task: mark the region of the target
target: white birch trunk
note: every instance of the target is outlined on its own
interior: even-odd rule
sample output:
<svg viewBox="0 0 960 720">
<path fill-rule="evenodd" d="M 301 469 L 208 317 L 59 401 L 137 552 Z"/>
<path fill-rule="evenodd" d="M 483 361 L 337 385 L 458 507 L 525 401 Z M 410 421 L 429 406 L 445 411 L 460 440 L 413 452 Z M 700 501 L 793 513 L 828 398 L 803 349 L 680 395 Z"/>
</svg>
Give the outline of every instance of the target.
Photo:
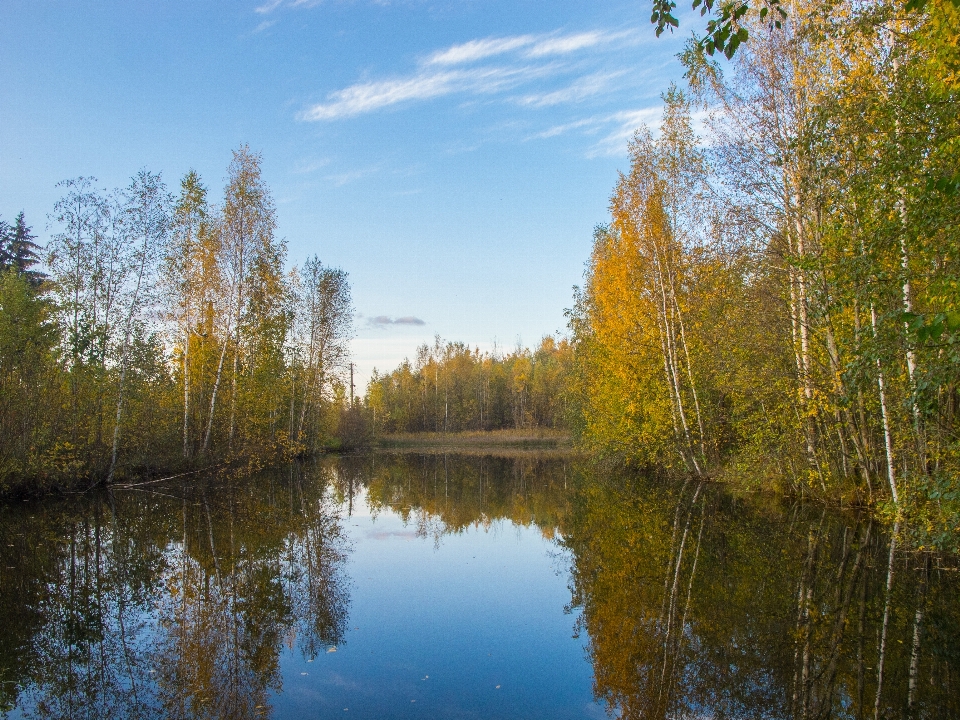
<svg viewBox="0 0 960 720">
<path fill-rule="evenodd" d="M 884 612 L 882 621 L 878 663 L 877 688 L 875 699 L 874 716 L 875 720 L 879 720 L 880 714 L 880 706 L 883 686 L 886 644 L 889 621 L 896 541 L 899 530 L 899 522 L 896 522 L 891 537 L 889 555 Z"/>
<path fill-rule="evenodd" d="M 681 342 L 685 358 L 686 370 L 694 404 L 698 427 L 701 452 L 702 457 L 706 460 L 705 438 L 705 434 L 701 411 L 692 370 L 692 366 L 685 335 L 685 329 L 682 316 L 682 312 L 673 289 L 673 283 L 671 279 L 671 293 L 677 314 Z"/>
<path fill-rule="evenodd" d="M 899 498 L 897 490 L 894 455 L 891 429 L 886 398 L 885 381 L 881 360 L 878 354 L 876 361 L 878 376 L 878 385 L 884 434 L 888 481 L 895 506 L 899 509 Z M 875 340 L 877 335 L 877 322 L 875 308 L 871 303 L 871 321 Z"/>
<path fill-rule="evenodd" d="M 221 381 L 223 364 L 231 336 L 231 329 L 228 330 L 219 359 L 215 380 L 212 392 L 203 446 L 203 452 L 206 454 L 209 450 L 212 429 L 219 386 Z"/>
<path fill-rule="evenodd" d="M 914 621 L 911 655 L 909 669 L 908 692 L 907 707 L 912 710 L 915 702 L 918 679 L 922 627 L 926 598 L 929 569 L 929 557 L 924 564 L 924 569 L 921 581 Z"/>
<path fill-rule="evenodd" d="M 190 336 L 189 323 L 184 333 L 183 366 L 184 390 L 183 440 L 183 458 L 188 458 L 190 454 L 189 449 L 189 411 L 190 407 L 189 354 Z"/>
<path fill-rule="evenodd" d="M 813 389 L 811 372 L 808 307 L 807 300 L 806 275 L 801 268 L 797 273 L 799 324 L 802 382 L 805 411 L 804 416 L 807 451 L 811 464 L 816 468 L 816 446 L 811 415 L 813 402 Z M 799 207 L 794 207 L 794 223 L 797 241 L 796 245 L 798 257 L 803 261 L 806 251 L 802 222 L 799 215 Z"/>
</svg>

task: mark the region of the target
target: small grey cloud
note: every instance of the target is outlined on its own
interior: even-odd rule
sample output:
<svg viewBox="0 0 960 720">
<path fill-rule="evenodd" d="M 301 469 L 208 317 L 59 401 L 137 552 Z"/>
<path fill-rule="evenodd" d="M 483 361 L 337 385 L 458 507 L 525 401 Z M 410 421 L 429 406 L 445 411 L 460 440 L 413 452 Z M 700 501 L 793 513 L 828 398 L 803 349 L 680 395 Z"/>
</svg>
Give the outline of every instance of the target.
<svg viewBox="0 0 960 720">
<path fill-rule="evenodd" d="M 383 315 L 373 317 L 368 320 L 369 324 L 376 326 L 398 325 L 415 326 L 422 326 L 426 324 L 425 321 L 414 316 L 406 316 L 394 318 Z"/>
</svg>

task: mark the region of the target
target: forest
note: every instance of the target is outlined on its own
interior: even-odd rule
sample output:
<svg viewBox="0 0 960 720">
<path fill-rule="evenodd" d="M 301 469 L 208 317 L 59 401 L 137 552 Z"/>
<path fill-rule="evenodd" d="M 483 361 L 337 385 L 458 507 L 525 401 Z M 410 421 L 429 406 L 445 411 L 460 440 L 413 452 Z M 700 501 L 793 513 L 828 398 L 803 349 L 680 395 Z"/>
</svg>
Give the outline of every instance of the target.
<svg viewBox="0 0 960 720">
<path fill-rule="evenodd" d="M 567 424 L 566 388 L 573 359 L 573 348 L 568 340 L 546 336 L 534 351 L 519 346 L 512 352 L 505 354 L 495 349 L 492 353 L 483 353 L 460 342 L 444 342 L 438 335 L 432 346 L 422 345 L 418 347 L 415 362 L 405 361 L 393 371 L 382 375 L 375 371 L 368 386 L 364 403 L 367 417 L 375 433 L 428 432 L 447 432 L 533 428 L 565 428 Z"/>
<path fill-rule="evenodd" d="M 158 174 L 140 170 L 125 187 L 107 193 L 93 179 L 82 177 L 60 183 L 62 195 L 49 216 L 55 232 L 42 251 L 21 212 L 13 225 L 2 224 L 0 296 L 0 491 L 27 491 L 95 485 L 155 472 L 240 464 L 255 466 L 336 446 L 352 412 L 343 389 L 353 312 L 347 274 L 312 257 L 288 271 L 286 243 L 275 235 L 277 209 L 261 176 L 261 157 L 245 146 L 234 151 L 222 200 L 214 202 L 196 172 L 186 173 L 177 193 L 170 192 Z"/>
<path fill-rule="evenodd" d="M 914 3 L 791 3 L 789 21 L 776 28 L 755 9 L 741 19 L 747 42 L 722 66 L 710 56 L 710 45 L 692 40 L 682 57 L 689 87 L 668 89 L 659 128 L 638 130 L 630 146 L 631 163 L 612 191 L 609 222 L 597 228 L 585 280 L 570 314 L 574 359 L 570 418 L 584 445 L 596 452 L 705 477 L 735 478 L 752 485 L 884 508 L 892 514 L 920 512 L 932 533 L 954 530 L 960 508 L 960 395 L 960 306 L 957 226 L 960 219 L 960 9 L 950 2 Z"/>
<path fill-rule="evenodd" d="M 907 512 L 923 517 L 931 534 L 955 532 L 960 510 L 960 292 L 957 227 L 960 216 L 960 10 L 948 1 L 907 8 L 896 2 L 791 3 L 789 21 L 772 23 L 761 8 L 732 19 L 750 40 L 726 50 L 715 36 L 691 40 L 682 56 L 688 86 L 667 89 L 661 123 L 637 131 L 630 145 L 630 170 L 621 173 L 610 199 L 610 220 L 596 228 L 585 277 L 568 312 L 570 337 L 498 359 L 453 343 L 420 348 L 417 359 L 373 380 L 366 399 L 381 431 L 452 430 L 534 426 L 570 427 L 584 451 L 628 464 L 873 507 L 893 516 Z M 712 55 L 719 49 L 733 60 L 722 65 Z"/>
<path fill-rule="evenodd" d="M 454 26 L 436 10 L 307 17 L 307 2 L 273 2 L 255 9 L 259 36 L 284 63 L 331 75 L 355 61 L 337 48 L 356 45 L 362 81 L 331 93 L 312 111 L 344 114 L 297 131 L 340 152 L 358 136 L 364 154 L 379 152 L 370 127 L 396 146 L 347 193 L 331 196 L 341 159 L 310 158 L 306 142 L 286 168 L 351 222 L 355 288 L 369 288 L 360 248 L 426 306 L 434 291 L 467 308 L 531 307 L 551 264 L 523 266 L 536 242 L 552 251 L 579 237 L 565 329 L 525 348 L 419 334 L 397 367 L 375 369 L 357 394 L 351 345 L 357 316 L 349 275 L 318 256 L 291 257 L 261 155 L 245 143 L 223 157 L 226 178 L 216 190 L 193 169 L 174 181 L 144 168 L 112 190 L 92 176 L 63 180 L 43 210 L 0 209 L 0 717 L 236 718 L 367 717 L 865 718 L 960 718 L 960 0 L 690 0 L 702 23 L 677 57 L 684 76 L 647 51 L 623 5 L 607 4 L 590 18 L 624 17 L 623 27 L 581 24 L 572 4 L 560 30 L 504 3 L 486 9 L 499 33 L 449 45 Z M 565 166 L 531 163 L 547 203 L 518 202 L 504 137 L 473 149 L 446 147 L 439 86 L 500 73 L 505 91 L 447 92 L 458 121 L 501 99 L 543 114 L 560 95 L 586 118 L 588 86 L 620 93 L 619 157 L 574 156 L 584 145 L 549 145 Z M 446 158 L 441 189 L 423 171 L 396 169 L 408 150 L 401 113 L 414 101 L 439 103 L 411 121 Z M 237 41 L 258 72 L 211 43 L 223 66 L 210 76 L 230 94 L 232 64 L 245 89 L 270 75 L 250 33 Z M 384 355 L 427 320 L 370 315 Z M 492 280 L 474 253 L 437 279 L 437 261 L 480 237 L 504 278 Z M 583 177 L 599 204 L 570 229 L 563 203 Z M 376 64 L 397 66 L 398 47 L 416 41 L 415 74 L 377 80 Z M 625 112 L 648 78 L 630 78 L 631 69 L 658 79 L 656 111 Z M 545 90 L 550 70 L 566 85 L 523 101 L 512 77 L 528 71 Z M 656 36 L 679 27 L 675 0 L 651 0 Z M 519 268 L 525 289 L 504 305 L 490 301 Z M 334 65 L 303 63 L 306 32 Z M 388 16 L 392 34 L 384 56 L 370 26 Z M 607 131 L 592 119 L 563 124 L 595 140 Z M 442 32 L 447 49 L 429 54 L 425 17 Z M 168 47 L 190 36 L 185 14 L 163 39 Z M 518 228 L 532 245 L 511 257 L 505 241 Z M 512 202 L 538 230 L 508 225 Z M 384 113 L 344 129 L 361 105 Z M 604 42 L 617 68 L 587 55 Z M 456 279 L 465 268 L 483 283 L 482 293 Z M 447 217 L 440 189 L 464 200 Z M 478 183 L 461 185 L 453 170 L 469 166 Z M 578 161 L 608 171 L 599 187 Z M 486 206 L 485 183 L 508 199 Z M 239 112 L 236 127 L 269 127 Z M 266 92 L 255 103 L 279 115 Z M 198 103 L 188 118 L 215 117 Z M 183 129 L 156 119 L 170 138 Z M 333 234 L 336 213 L 318 231 Z"/>
<path fill-rule="evenodd" d="M 764 5 L 727 17 L 681 53 L 686 83 L 664 92 L 662 121 L 637 131 L 629 147 L 630 163 L 612 189 L 609 220 L 596 228 L 582 287 L 575 287 L 567 338 L 545 337 L 537 348 L 489 352 L 438 337 L 389 373 L 375 373 L 362 400 L 350 402 L 343 387 L 353 315 L 347 275 L 313 257 L 288 272 L 286 244 L 275 236 L 276 211 L 255 153 L 245 146 L 235 152 L 221 202 L 212 202 L 200 178 L 191 171 L 171 194 L 158 175 L 142 170 L 127 187 L 107 193 L 88 177 L 66 181 L 50 219 L 56 230 L 43 256 L 22 214 L 3 230 L 0 332 L 0 489 L 55 486 L 79 477 L 90 485 L 143 471 L 284 458 L 335 448 L 372 434 L 542 428 L 569 429 L 584 452 L 630 465 L 877 508 L 891 516 L 917 513 L 932 534 L 955 532 L 960 510 L 960 344 L 960 262 L 957 239 L 960 203 L 960 9 L 950 0 L 908 4 L 884 2 L 791 3 L 787 16 Z"/>
</svg>

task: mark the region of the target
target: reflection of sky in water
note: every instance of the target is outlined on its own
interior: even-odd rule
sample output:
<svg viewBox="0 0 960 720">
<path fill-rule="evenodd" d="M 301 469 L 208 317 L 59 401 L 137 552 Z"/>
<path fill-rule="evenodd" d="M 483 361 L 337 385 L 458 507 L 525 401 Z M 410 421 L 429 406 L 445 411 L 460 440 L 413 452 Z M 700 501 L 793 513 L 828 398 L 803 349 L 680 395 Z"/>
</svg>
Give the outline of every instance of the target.
<svg viewBox="0 0 960 720">
<path fill-rule="evenodd" d="M 714 484 L 666 483 L 639 476 L 609 478 L 554 460 L 400 455 L 335 458 L 266 472 L 232 483 L 189 483 L 139 490 L 0 505 L 0 711 L 18 705 L 7 717 L 94 718 L 568 718 L 603 717 L 605 707 L 626 717 L 874 717 L 893 718 L 911 708 L 915 717 L 960 717 L 956 690 L 960 579 L 956 555 L 918 554 L 891 542 L 888 529 L 865 515 L 731 496 Z"/>
<path fill-rule="evenodd" d="M 546 718 L 606 717 L 601 707 L 594 703 L 591 688 L 592 668 L 585 655 L 585 640 L 573 638 L 574 616 L 563 612 L 570 599 L 567 573 L 558 571 L 557 548 L 535 525 L 517 527 L 505 519 L 440 538 L 418 536 L 414 517 L 406 525 L 398 514 L 383 508 L 372 518 L 362 494 L 354 499 L 354 514 L 349 518 L 343 506 L 343 520 L 351 545 L 346 569 L 351 581 L 351 605 L 345 643 L 309 662 L 295 647 L 282 654 L 283 692 L 271 699 L 277 717 L 327 717 L 333 714 L 375 718 L 409 717 Z"/>
</svg>

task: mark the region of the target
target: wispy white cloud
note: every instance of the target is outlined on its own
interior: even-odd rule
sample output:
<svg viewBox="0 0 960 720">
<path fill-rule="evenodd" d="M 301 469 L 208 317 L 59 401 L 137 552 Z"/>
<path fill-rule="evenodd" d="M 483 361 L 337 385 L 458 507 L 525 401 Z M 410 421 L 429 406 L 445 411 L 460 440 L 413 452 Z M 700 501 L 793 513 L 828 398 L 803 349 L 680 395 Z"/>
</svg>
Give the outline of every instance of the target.
<svg viewBox="0 0 960 720">
<path fill-rule="evenodd" d="M 514 88 L 520 84 L 551 73 L 553 69 L 549 66 L 506 66 L 440 71 L 425 69 L 411 76 L 354 85 L 330 94 L 325 102 L 314 105 L 301 113 L 301 119 L 309 121 L 330 120 L 356 116 L 408 101 L 425 100 L 457 93 L 489 94 Z"/>
<path fill-rule="evenodd" d="M 267 14 L 283 6 L 292 7 L 302 7 L 309 8 L 320 4 L 324 0 L 268 0 L 265 3 L 255 8 L 255 12 L 262 14 Z"/>
<path fill-rule="evenodd" d="M 528 139 L 545 139 L 562 135 L 574 130 L 585 129 L 585 132 L 595 132 L 598 125 L 598 118 L 587 118 L 579 120 L 552 126 L 546 130 L 536 133 Z"/>
<path fill-rule="evenodd" d="M 663 107 L 660 105 L 646 108 L 626 110 L 584 118 L 567 123 L 553 126 L 527 139 L 546 139 L 572 132 L 578 132 L 587 136 L 601 136 L 586 152 L 587 157 L 612 156 L 621 156 L 626 153 L 629 143 L 639 129 L 646 127 L 656 136 L 659 131 L 662 120 Z M 695 132 L 702 138 L 709 139 L 705 134 L 708 114 L 704 110 L 693 113 L 692 120 Z"/>
<path fill-rule="evenodd" d="M 535 35 L 527 34 L 523 35 L 478 39 L 454 45 L 429 55 L 423 64 L 428 65 L 452 65 L 465 64 L 517 51 L 523 57 L 530 59 L 567 54 L 598 46 L 612 47 L 621 45 L 625 41 L 639 39 L 639 34 L 634 30 L 628 30 L 613 32 L 598 30 L 571 34 L 552 33 Z"/>
<path fill-rule="evenodd" d="M 377 173 L 380 171 L 380 167 L 369 167 L 350 171 L 328 175 L 326 179 L 332 181 L 335 186 L 340 187 Z"/>
<path fill-rule="evenodd" d="M 486 95 L 508 91 L 535 80 L 582 72 L 575 62 L 561 61 L 559 57 L 593 48 L 608 50 L 636 40 L 638 36 L 634 30 L 612 31 L 599 30 L 570 34 L 521 35 L 478 39 L 448 47 L 428 55 L 410 75 L 358 83 L 328 94 L 325 100 L 303 110 L 298 117 L 306 121 L 327 121 L 353 117 L 410 101 L 424 101 L 454 94 Z M 603 91 L 607 83 L 625 71 L 603 73 L 595 72 L 578 79 L 564 89 L 527 95 L 519 103 L 530 106 L 546 106 L 578 101 Z M 480 62 L 505 55 L 512 56 L 493 64 Z M 300 4 L 309 0 L 295 0 Z"/>
<path fill-rule="evenodd" d="M 599 31 L 592 31 L 575 34 L 543 37 L 525 52 L 525 56 L 533 58 L 555 55 L 567 54 L 599 45 L 603 43 L 609 43 L 621 40 L 629 36 L 629 32 L 610 33 Z"/>
<path fill-rule="evenodd" d="M 588 150 L 587 157 L 610 156 L 617 156 L 625 153 L 629 142 L 639 128 L 646 127 L 656 133 L 661 125 L 662 107 L 658 106 L 650 108 L 620 111 L 609 116 L 607 120 L 608 128 L 604 136 Z"/>
<path fill-rule="evenodd" d="M 284 0 L 270 0 L 262 5 L 255 8 L 255 12 L 261 14 L 265 14 L 271 12 L 277 8 L 282 5 Z"/>
<path fill-rule="evenodd" d="M 626 74 L 625 70 L 613 72 L 600 72 L 587 75 L 578 79 L 566 87 L 550 92 L 525 95 L 518 100 L 521 105 L 536 107 L 545 107 L 580 101 L 608 90 L 611 86 L 611 81 Z"/>
<path fill-rule="evenodd" d="M 655 131 L 659 127 L 662 110 L 660 106 L 647 108 L 627 110 L 584 118 L 564 124 L 556 125 L 534 135 L 529 139 L 546 139 L 573 132 L 578 132 L 590 136 L 603 135 L 587 152 L 588 157 L 607 155 L 621 155 L 626 151 L 627 145 L 637 129 L 646 126 Z"/>
<path fill-rule="evenodd" d="M 259 23 L 254 29 L 251 33 L 251 35 L 257 34 L 263 32 L 277 23 L 276 19 L 272 20 L 265 20 Z"/>
<path fill-rule="evenodd" d="M 452 65 L 469 63 L 510 52 L 534 44 L 537 40 L 537 36 L 531 35 L 523 35 L 510 37 L 479 39 L 452 46 L 446 49 L 432 54 L 424 61 L 424 65 Z"/>
</svg>

